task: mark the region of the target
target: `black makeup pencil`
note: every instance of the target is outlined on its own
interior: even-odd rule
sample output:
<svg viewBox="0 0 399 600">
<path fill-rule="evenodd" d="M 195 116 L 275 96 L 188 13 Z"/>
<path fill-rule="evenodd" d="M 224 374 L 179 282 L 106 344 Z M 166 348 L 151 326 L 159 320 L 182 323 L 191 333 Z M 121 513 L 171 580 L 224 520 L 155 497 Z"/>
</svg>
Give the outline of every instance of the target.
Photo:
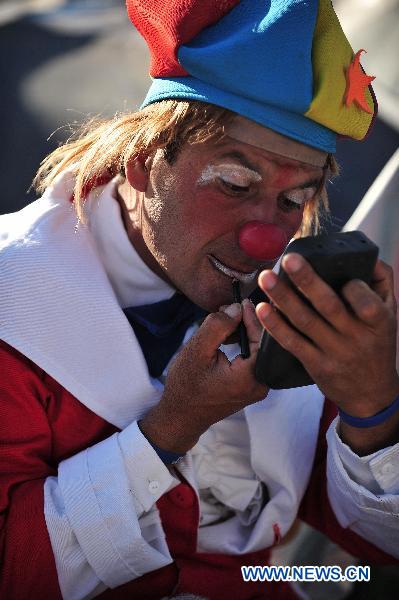
<svg viewBox="0 0 399 600">
<path fill-rule="evenodd" d="M 239 331 L 241 354 L 242 358 L 249 358 L 250 354 L 249 345 L 246 329 L 243 321 L 241 321 L 239 325 Z M 232 285 L 233 287 L 233 295 L 234 301 L 241 304 L 242 298 L 241 300 L 240 284 L 237 279 L 233 279 Z"/>
</svg>

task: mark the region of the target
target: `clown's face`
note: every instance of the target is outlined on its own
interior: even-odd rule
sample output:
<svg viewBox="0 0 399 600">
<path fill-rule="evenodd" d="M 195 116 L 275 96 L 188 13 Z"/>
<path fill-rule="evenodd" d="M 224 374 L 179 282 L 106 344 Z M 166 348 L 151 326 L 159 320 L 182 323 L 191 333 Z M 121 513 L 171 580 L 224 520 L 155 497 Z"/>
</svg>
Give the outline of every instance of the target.
<svg viewBox="0 0 399 600">
<path fill-rule="evenodd" d="M 215 311 L 223 304 L 232 303 L 232 278 L 240 279 L 243 297 L 255 290 L 259 271 L 265 267 L 270 268 L 275 261 L 261 262 L 246 254 L 239 244 L 239 234 L 242 227 L 250 221 L 274 224 L 284 231 L 288 240 L 295 234 L 301 224 L 305 202 L 315 195 L 323 176 L 322 168 L 308 166 L 304 163 L 277 155 L 263 149 L 226 137 L 221 141 L 183 146 L 172 165 L 167 162 L 162 151 L 158 151 L 146 164 L 144 192 L 136 193 L 135 226 L 130 237 L 136 249 L 149 267 L 200 306 L 209 311 Z M 135 174 L 129 178 L 130 185 L 135 186 Z"/>
</svg>

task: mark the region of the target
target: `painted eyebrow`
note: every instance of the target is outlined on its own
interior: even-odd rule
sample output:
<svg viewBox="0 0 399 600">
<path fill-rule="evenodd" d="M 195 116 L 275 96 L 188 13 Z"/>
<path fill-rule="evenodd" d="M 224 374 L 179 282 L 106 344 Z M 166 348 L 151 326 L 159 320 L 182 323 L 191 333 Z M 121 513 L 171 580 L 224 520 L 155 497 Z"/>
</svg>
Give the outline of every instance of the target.
<svg viewBox="0 0 399 600">
<path fill-rule="evenodd" d="M 238 160 L 246 167 L 257 173 L 261 173 L 261 170 L 255 165 L 250 162 L 244 154 L 238 150 L 233 150 L 230 152 L 226 152 L 219 157 L 222 158 L 234 158 Z M 314 187 L 318 188 L 321 184 L 323 180 L 323 176 L 319 177 L 314 177 L 308 181 L 306 181 L 300 185 L 296 185 L 292 190 L 302 190 L 308 187 Z"/>
<path fill-rule="evenodd" d="M 249 169 L 254 171 L 260 174 L 261 170 L 255 165 L 250 162 L 245 155 L 239 151 L 235 150 L 224 153 L 219 158 L 234 158 L 240 161 L 243 165 Z M 302 184 L 289 189 L 284 191 L 289 191 L 295 189 L 304 189 L 314 187 L 317 189 L 319 188 L 323 180 L 323 175 L 319 178 L 312 178 L 311 180 L 307 181 Z"/>
<path fill-rule="evenodd" d="M 246 156 L 239 151 L 231 151 L 229 152 L 224 153 L 219 157 L 222 158 L 231 158 L 236 159 L 242 163 L 242 165 L 251 170 L 256 172 L 260 174 L 260 169 L 256 166 L 252 164 L 248 160 Z"/>
<path fill-rule="evenodd" d="M 303 189 L 315 187 L 318 188 L 321 184 L 322 183 L 323 177 L 319 177 L 321 178 L 315 178 L 304 183 L 291 189 Z"/>
</svg>

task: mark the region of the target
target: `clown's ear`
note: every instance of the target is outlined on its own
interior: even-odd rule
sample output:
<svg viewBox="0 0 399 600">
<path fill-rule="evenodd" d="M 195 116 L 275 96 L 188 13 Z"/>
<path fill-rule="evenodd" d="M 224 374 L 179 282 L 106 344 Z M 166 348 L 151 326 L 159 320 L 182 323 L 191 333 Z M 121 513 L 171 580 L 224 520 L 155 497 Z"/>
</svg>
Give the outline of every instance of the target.
<svg viewBox="0 0 399 600">
<path fill-rule="evenodd" d="M 125 172 L 126 178 L 129 184 L 136 190 L 140 192 L 145 192 L 147 188 L 149 177 L 149 173 L 147 157 L 143 156 L 137 156 L 130 159 L 126 165 Z"/>
</svg>

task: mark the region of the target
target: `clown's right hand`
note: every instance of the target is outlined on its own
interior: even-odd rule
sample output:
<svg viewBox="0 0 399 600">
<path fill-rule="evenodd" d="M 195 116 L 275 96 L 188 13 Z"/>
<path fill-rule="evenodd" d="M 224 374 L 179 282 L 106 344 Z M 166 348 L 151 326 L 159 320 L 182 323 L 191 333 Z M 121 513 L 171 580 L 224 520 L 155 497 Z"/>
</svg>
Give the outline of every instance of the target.
<svg viewBox="0 0 399 600">
<path fill-rule="evenodd" d="M 168 451 L 183 454 L 193 447 L 201 435 L 213 424 L 253 403 L 262 399 L 268 394 L 268 388 L 256 381 L 254 376 L 256 356 L 262 329 L 256 316 L 253 304 L 245 299 L 242 305 L 234 304 L 209 315 L 195 334 L 177 356 L 169 371 L 161 401 L 140 422 L 140 427 L 145 436 L 158 447 Z M 247 360 L 238 355 L 231 363 L 219 348 L 236 329 L 242 318 L 245 324 L 249 341 L 250 356 Z"/>
</svg>

